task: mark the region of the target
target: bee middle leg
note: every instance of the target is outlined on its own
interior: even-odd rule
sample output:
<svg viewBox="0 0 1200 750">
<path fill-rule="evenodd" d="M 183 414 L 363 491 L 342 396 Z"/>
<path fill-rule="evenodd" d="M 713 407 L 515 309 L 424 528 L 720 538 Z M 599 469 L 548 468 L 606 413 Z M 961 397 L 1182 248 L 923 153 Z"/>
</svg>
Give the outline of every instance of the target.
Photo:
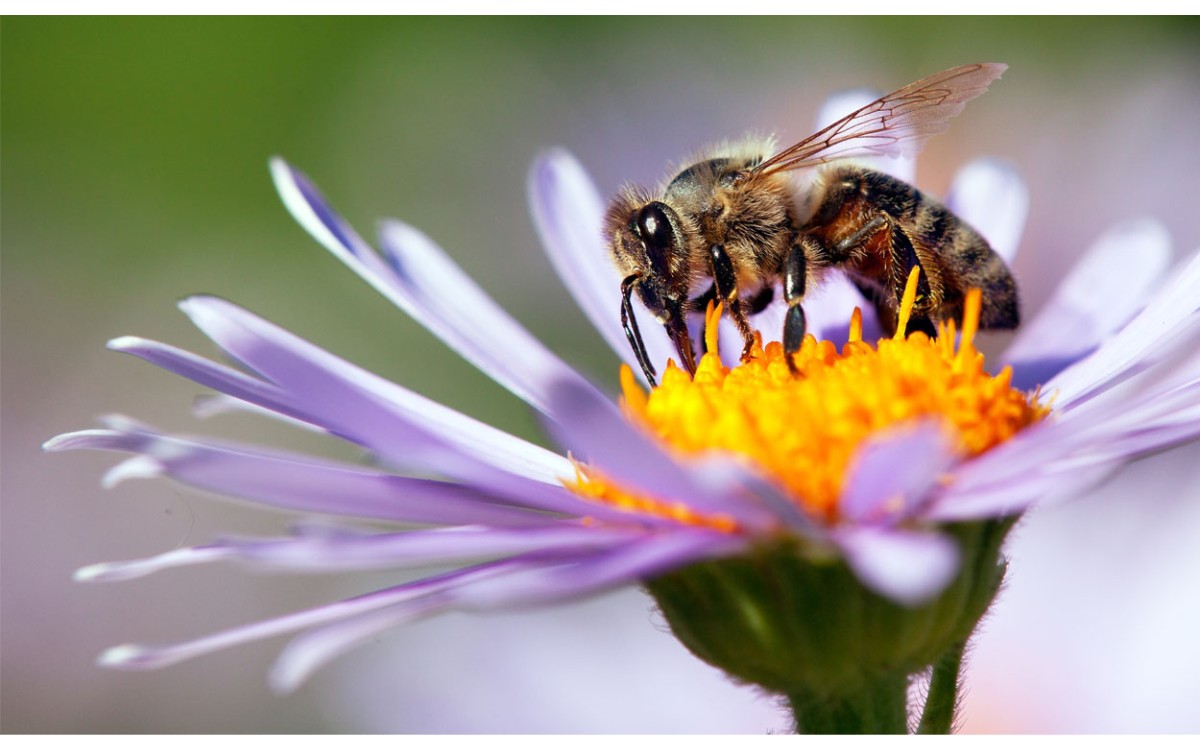
<svg viewBox="0 0 1200 750">
<path fill-rule="evenodd" d="M 741 305 L 748 316 L 757 315 L 767 308 L 774 299 L 774 286 L 767 285 L 751 296 L 740 300 Z M 688 312 L 703 314 L 707 311 L 708 305 L 718 298 L 715 285 L 711 285 L 704 293 L 690 300 L 688 304 Z M 707 342 L 705 334 L 706 321 L 701 321 L 700 344 L 701 354 L 707 353 Z"/>
<path fill-rule="evenodd" d="M 715 296 L 727 304 L 729 313 L 743 339 L 742 361 L 746 361 L 749 357 L 754 342 L 753 331 L 748 322 L 746 311 L 738 294 L 735 271 L 731 260 L 721 244 L 710 247 L 710 257 L 713 273 Z"/>
<path fill-rule="evenodd" d="M 706 329 L 707 323 L 705 316 L 709 304 L 717 299 L 717 295 L 715 285 L 710 285 L 708 289 L 702 294 L 690 300 L 687 304 L 687 309 L 688 313 L 696 313 L 701 316 L 700 327 L 699 345 L 701 356 L 707 353 L 707 344 Z"/>
</svg>

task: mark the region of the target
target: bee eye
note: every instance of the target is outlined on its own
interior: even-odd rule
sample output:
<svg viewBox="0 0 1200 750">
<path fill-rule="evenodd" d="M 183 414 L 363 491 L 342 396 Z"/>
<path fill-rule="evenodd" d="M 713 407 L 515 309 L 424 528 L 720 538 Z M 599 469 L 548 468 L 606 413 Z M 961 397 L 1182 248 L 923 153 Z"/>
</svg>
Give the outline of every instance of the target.
<svg viewBox="0 0 1200 750">
<path fill-rule="evenodd" d="M 660 273 L 665 271 L 666 257 L 674 245 L 674 230 L 666 212 L 671 210 L 665 204 L 656 201 L 648 204 L 639 211 L 636 221 L 638 233 L 644 243 L 651 263 Z"/>
</svg>

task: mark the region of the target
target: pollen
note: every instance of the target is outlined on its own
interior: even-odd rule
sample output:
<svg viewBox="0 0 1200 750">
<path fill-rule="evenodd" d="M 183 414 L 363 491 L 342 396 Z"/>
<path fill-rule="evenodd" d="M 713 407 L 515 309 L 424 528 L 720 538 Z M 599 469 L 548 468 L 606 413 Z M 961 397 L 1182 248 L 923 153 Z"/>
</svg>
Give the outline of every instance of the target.
<svg viewBox="0 0 1200 750">
<path fill-rule="evenodd" d="M 1008 366 L 993 376 L 984 369 L 984 356 L 973 346 L 982 302 L 979 289 L 968 293 L 958 344 L 953 321 L 940 326 L 938 338 L 905 331 L 914 302 L 917 276 L 915 268 L 900 307 L 896 334 L 873 345 L 862 340 L 861 313 L 856 309 L 850 324 L 848 341 L 839 352 L 832 343 L 807 336 L 793 359 L 796 372 L 791 371 L 780 342 L 763 344 L 758 334 L 748 357 L 735 367 L 726 367 L 716 353 L 720 306 L 710 306 L 706 316 L 706 352 L 693 375 L 669 362 L 658 388 L 643 392 L 627 366 L 622 367 L 623 406 L 628 416 L 656 436 L 683 460 L 716 451 L 741 455 L 753 462 L 808 514 L 833 524 L 838 518 L 838 500 L 858 448 L 872 436 L 915 419 L 939 418 L 963 459 L 981 454 L 1046 416 L 1049 408 L 1038 404 L 1038 396 L 1013 389 Z M 589 467 L 580 466 L 570 488 L 594 500 L 725 530 L 734 530 L 728 519 L 706 517 L 688 511 L 685 498 L 678 501 L 642 497 L 614 485 Z"/>
</svg>

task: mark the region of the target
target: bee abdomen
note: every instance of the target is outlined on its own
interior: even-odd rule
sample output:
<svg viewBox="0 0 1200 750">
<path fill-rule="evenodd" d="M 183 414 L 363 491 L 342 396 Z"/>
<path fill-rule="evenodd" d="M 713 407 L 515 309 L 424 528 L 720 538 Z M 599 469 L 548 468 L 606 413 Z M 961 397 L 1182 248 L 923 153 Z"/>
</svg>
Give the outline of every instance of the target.
<svg viewBox="0 0 1200 750">
<path fill-rule="evenodd" d="M 1015 329 L 1020 323 L 1019 301 L 1015 280 L 1001 258 L 992 251 L 986 262 L 980 265 L 976 286 L 983 291 L 983 302 L 979 324 L 982 328 L 1001 329 Z"/>
<path fill-rule="evenodd" d="M 846 165 L 831 170 L 824 175 L 825 186 L 820 205 L 804 230 L 821 241 L 829 254 L 828 262 L 847 268 L 861 284 L 887 290 L 881 298 L 887 308 L 897 304 L 908 266 L 898 240 L 910 245 L 928 281 L 927 313 L 933 321 L 962 317 L 966 291 L 978 287 L 983 293 L 980 327 L 1006 329 L 1018 326 L 1019 314 L 1016 284 L 1004 261 L 993 251 L 984 238 L 941 203 L 900 180 L 883 173 Z M 883 234 L 889 225 L 902 236 Z M 877 234 L 868 230 L 878 226 Z"/>
<path fill-rule="evenodd" d="M 896 219 L 906 221 L 913 219 L 921 208 L 925 198 L 918 190 L 910 185 L 885 173 L 868 170 L 855 170 L 859 172 L 860 189 L 865 200 Z"/>
<path fill-rule="evenodd" d="M 941 267 L 947 300 L 953 298 L 954 317 L 961 315 L 961 301 L 969 289 L 978 288 L 982 291 L 983 304 L 980 315 L 980 328 L 1011 329 L 1019 325 L 1019 312 L 1016 285 L 1011 273 L 1002 259 L 979 233 L 948 210 L 943 204 L 923 196 L 914 230 L 927 252 L 936 256 L 936 263 Z"/>
</svg>

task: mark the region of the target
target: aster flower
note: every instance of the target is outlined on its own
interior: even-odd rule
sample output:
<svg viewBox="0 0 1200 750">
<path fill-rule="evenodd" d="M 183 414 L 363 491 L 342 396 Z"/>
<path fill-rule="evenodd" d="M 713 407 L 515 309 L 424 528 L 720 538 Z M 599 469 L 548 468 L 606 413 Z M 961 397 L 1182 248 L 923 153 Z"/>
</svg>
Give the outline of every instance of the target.
<svg viewBox="0 0 1200 750">
<path fill-rule="evenodd" d="M 994 595 L 1003 573 L 998 549 L 1013 519 L 1032 504 L 1076 495 L 1127 460 L 1195 438 L 1200 431 L 1200 303 L 1200 260 L 1194 258 L 1160 285 L 1170 248 L 1161 230 L 1149 222 L 1118 227 L 1092 250 L 1000 359 L 1007 367 L 991 376 L 973 342 L 978 306 L 936 340 L 917 334 L 869 343 L 872 319 L 853 309 L 853 290 L 834 281 L 825 297 L 806 302 L 814 332 L 796 358 L 804 379 L 791 377 L 777 342 L 757 346 L 750 362 L 729 369 L 718 353 L 739 341 L 712 310 L 707 353 L 694 377 L 667 363 L 670 344 L 662 330 L 642 331 L 663 384 L 646 394 L 619 323 L 619 282 L 599 241 L 603 201 L 578 164 L 564 152 L 549 152 L 536 163 L 529 182 L 534 216 L 552 262 L 589 318 L 622 360 L 622 406 L 541 345 L 416 229 L 394 221 L 381 226 L 379 254 L 342 220 L 304 175 L 277 159 L 271 172 L 287 207 L 307 231 L 372 286 L 539 412 L 562 453 L 530 444 L 373 375 L 227 301 L 199 295 L 179 306 L 238 368 L 140 337 L 120 337 L 109 345 L 219 392 L 201 410 L 246 409 L 340 437 L 372 455 L 373 465 L 348 464 L 251 445 L 165 434 L 123 416 L 46 442 L 47 450 L 102 449 L 134 454 L 105 475 L 106 486 L 134 477 L 166 476 L 188 485 L 286 510 L 387 522 L 400 527 L 377 531 L 309 524 L 278 540 L 231 538 L 142 560 L 96 565 L 78 571 L 79 580 L 123 580 L 174 567 L 224 560 L 295 571 L 365 570 L 442 565 L 447 571 L 358 597 L 178 644 L 116 646 L 100 658 L 107 667 L 155 668 L 277 633 L 305 631 L 285 648 L 270 677 L 274 688 L 289 691 L 328 660 L 380 631 L 441 612 L 550 604 L 629 584 L 646 584 L 675 632 L 694 653 L 741 679 L 788 696 L 805 730 L 904 728 L 908 676 L 934 668 L 924 728 L 949 728 L 963 645 Z M 1021 182 L 997 163 L 976 162 L 957 181 L 949 202 L 1011 258 L 1025 206 Z M 839 717 L 846 709 L 880 716 L 849 725 Z M 761 318 L 762 331 L 779 331 L 768 310 Z M 1135 254 L 1143 260 L 1134 269 L 1116 260 Z"/>
</svg>

